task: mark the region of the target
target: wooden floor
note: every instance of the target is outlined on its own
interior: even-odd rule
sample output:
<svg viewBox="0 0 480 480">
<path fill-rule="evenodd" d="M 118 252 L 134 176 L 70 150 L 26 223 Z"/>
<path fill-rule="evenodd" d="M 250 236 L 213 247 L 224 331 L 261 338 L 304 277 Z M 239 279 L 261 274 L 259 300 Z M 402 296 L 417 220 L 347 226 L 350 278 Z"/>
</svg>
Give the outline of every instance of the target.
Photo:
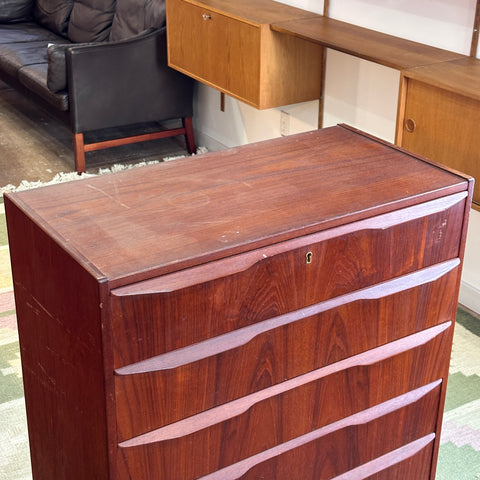
<svg viewBox="0 0 480 480">
<path fill-rule="evenodd" d="M 23 180 L 34 181 L 50 181 L 57 173 L 74 171 L 74 161 L 72 145 L 72 135 L 68 126 L 40 107 L 0 81 L 0 187 L 10 184 L 17 185 Z M 183 137 L 175 137 L 86 153 L 87 171 L 95 174 L 100 167 L 104 168 L 117 163 L 137 163 L 143 161 L 160 160 L 165 157 L 188 154 Z M 108 134 L 116 135 L 117 131 L 112 131 Z"/>
</svg>

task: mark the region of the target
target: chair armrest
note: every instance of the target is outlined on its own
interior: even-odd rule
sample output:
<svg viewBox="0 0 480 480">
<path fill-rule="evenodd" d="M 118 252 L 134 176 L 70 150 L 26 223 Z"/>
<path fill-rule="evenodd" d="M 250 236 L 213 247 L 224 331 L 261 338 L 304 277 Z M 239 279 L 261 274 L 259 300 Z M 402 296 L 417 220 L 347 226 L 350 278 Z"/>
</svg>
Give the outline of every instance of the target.
<svg viewBox="0 0 480 480">
<path fill-rule="evenodd" d="M 193 80 L 167 66 L 166 28 L 146 33 L 123 41 L 80 46 L 73 45 L 66 50 L 68 89 L 72 129 L 76 133 L 138 123 L 192 116 Z"/>
</svg>

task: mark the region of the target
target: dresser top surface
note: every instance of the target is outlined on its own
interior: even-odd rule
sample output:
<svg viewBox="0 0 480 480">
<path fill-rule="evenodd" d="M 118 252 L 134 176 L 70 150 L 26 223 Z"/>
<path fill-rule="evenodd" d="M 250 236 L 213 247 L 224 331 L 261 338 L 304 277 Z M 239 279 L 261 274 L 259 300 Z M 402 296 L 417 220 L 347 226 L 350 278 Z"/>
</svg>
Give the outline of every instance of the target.
<svg viewBox="0 0 480 480">
<path fill-rule="evenodd" d="M 60 244 L 99 277 L 107 277 L 113 288 L 307 234 L 316 232 L 468 189 L 466 179 L 346 127 L 337 126 L 320 130 L 111 174 L 12 194 L 7 196 Z"/>
</svg>

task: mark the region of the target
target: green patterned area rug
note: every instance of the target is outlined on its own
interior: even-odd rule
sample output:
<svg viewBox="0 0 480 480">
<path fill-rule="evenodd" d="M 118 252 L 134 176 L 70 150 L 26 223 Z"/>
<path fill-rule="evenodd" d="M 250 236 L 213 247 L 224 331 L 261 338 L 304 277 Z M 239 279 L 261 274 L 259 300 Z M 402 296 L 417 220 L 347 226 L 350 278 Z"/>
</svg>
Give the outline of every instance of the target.
<svg viewBox="0 0 480 480">
<path fill-rule="evenodd" d="M 480 320 L 459 309 L 457 317 L 443 428 L 436 480 L 480 480 Z M 31 480 L 29 458 L 28 441 L 20 359 L 6 231 L 3 198 L 0 197 L 0 480 Z"/>
</svg>

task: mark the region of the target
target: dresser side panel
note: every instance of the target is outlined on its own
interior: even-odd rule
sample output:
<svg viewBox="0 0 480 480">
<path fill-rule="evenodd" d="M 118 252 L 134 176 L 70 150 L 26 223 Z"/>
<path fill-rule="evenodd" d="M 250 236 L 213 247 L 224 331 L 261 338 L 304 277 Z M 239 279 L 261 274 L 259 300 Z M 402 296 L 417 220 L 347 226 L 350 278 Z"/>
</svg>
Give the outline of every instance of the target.
<svg viewBox="0 0 480 480">
<path fill-rule="evenodd" d="M 33 474 L 35 480 L 67 479 L 72 480 L 89 478 L 101 480 L 109 478 L 106 409 L 106 392 L 108 388 L 104 373 L 100 304 L 105 293 L 105 283 L 96 278 L 71 257 L 16 205 L 6 197 L 5 201 L 14 284 L 19 335 Z"/>
</svg>

